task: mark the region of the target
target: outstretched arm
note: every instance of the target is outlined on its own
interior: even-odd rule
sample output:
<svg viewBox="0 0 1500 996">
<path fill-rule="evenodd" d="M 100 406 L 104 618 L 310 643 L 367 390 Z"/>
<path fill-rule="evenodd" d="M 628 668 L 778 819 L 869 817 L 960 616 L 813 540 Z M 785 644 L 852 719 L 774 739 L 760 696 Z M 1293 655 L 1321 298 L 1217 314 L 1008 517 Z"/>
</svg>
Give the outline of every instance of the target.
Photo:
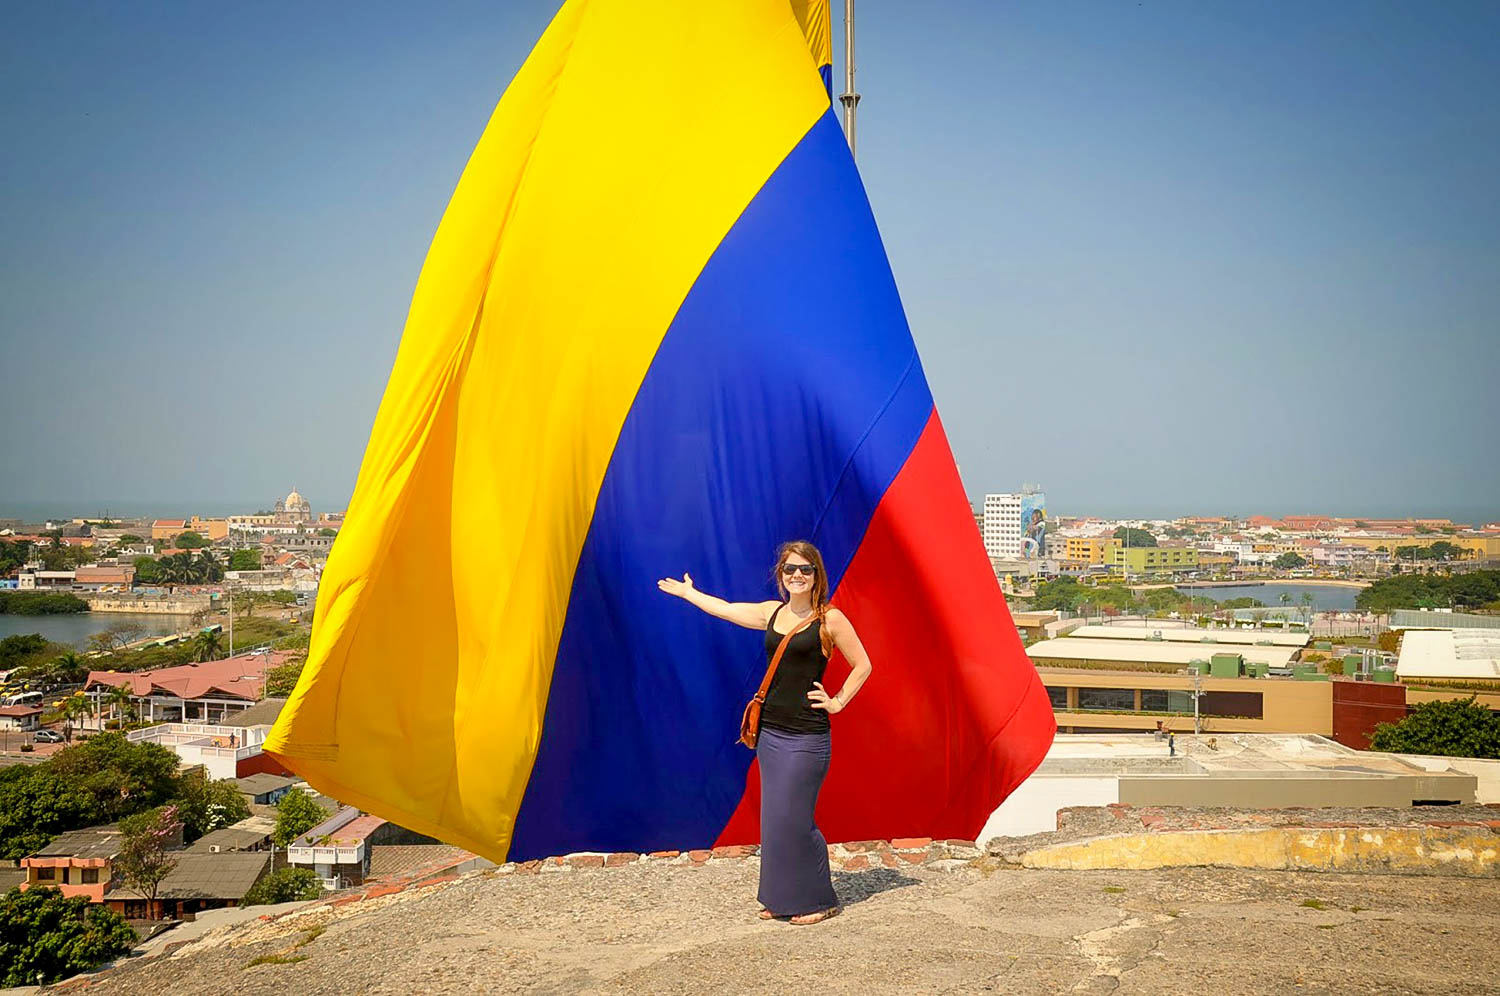
<svg viewBox="0 0 1500 996">
<path fill-rule="evenodd" d="M 847 616 L 840 610 L 830 607 L 827 612 L 825 624 L 837 647 L 851 666 L 851 673 L 838 693 L 830 697 L 821 683 L 814 682 L 814 689 L 808 693 L 811 708 L 826 710 L 830 715 L 842 711 L 854 697 L 872 672 L 872 666 L 868 656 Z"/>
<path fill-rule="evenodd" d="M 658 581 L 659 590 L 682 598 L 712 616 L 729 621 L 746 628 L 763 629 L 768 625 L 769 611 L 779 603 L 769 601 L 756 603 L 738 602 L 732 603 L 697 590 L 694 586 L 690 575 L 685 573 L 682 580 L 667 578 Z"/>
</svg>

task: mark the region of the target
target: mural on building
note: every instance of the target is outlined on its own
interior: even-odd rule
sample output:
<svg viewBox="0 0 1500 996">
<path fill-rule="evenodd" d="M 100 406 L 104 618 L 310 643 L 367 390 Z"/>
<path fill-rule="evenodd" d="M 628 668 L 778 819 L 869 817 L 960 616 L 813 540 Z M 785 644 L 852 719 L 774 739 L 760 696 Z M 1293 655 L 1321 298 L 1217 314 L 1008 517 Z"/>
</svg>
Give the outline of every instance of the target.
<svg viewBox="0 0 1500 996">
<path fill-rule="evenodd" d="M 1047 520 L 1045 493 L 1041 492 L 1031 492 L 1022 494 L 1021 501 L 1020 522 L 1022 538 L 1021 544 L 1023 557 L 1027 559 L 1044 557 Z"/>
</svg>

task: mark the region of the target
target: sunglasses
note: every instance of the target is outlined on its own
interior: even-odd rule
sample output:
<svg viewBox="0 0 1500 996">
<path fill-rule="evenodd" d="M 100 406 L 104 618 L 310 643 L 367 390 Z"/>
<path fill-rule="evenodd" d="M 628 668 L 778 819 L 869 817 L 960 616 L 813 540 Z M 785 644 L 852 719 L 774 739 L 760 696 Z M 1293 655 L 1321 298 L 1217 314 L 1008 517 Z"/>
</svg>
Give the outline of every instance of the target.
<svg viewBox="0 0 1500 996">
<path fill-rule="evenodd" d="M 815 575 L 816 571 L 815 565 L 809 564 L 789 564 L 782 565 L 782 573 L 787 576 L 793 576 L 799 573 L 806 577 L 811 577 Z"/>
</svg>

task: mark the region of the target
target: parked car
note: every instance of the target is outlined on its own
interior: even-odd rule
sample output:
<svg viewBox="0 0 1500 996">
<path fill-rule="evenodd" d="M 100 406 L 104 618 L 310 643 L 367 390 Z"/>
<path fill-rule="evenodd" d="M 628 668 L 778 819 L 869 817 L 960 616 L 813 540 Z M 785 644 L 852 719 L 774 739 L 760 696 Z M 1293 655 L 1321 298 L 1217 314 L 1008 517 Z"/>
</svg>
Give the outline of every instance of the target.
<svg viewBox="0 0 1500 996">
<path fill-rule="evenodd" d="M 36 731 L 34 735 L 34 740 L 38 742 L 47 743 L 60 743 L 64 741 L 63 735 L 53 730 L 44 728 Z"/>
</svg>

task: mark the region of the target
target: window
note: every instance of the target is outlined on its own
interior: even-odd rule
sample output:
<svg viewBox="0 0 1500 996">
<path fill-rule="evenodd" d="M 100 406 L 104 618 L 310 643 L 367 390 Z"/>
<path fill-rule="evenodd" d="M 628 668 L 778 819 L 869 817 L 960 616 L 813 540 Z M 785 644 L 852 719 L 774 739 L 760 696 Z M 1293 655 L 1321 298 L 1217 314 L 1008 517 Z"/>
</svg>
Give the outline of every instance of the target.
<svg viewBox="0 0 1500 996">
<path fill-rule="evenodd" d="M 1134 691 L 1130 689 L 1106 688 L 1080 688 L 1078 694 L 1079 709 L 1118 710 L 1134 710 Z"/>
<path fill-rule="evenodd" d="M 1141 710 L 1149 712 L 1169 712 L 1192 713 L 1192 700 L 1191 693 L 1184 691 L 1157 689 L 1143 689 Z"/>
<path fill-rule="evenodd" d="M 1047 689 L 1052 706 L 1056 709 L 1066 709 L 1067 705 L 1067 689 L 1064 687 L 1048 687 Z"/>
<path fill-rule="evenodd" d="M 47 866 L 35 868 L 37 881 L 50 881 L 55 880 L 56 874 L 56 870 L 54 867 Z"/>
<path fill-rule="evenodd" d="M 99 870 L 96 868 L 85 868 L 81 870 L 81 884 L 97 884 L 99 880 Z"/>
</svg>

